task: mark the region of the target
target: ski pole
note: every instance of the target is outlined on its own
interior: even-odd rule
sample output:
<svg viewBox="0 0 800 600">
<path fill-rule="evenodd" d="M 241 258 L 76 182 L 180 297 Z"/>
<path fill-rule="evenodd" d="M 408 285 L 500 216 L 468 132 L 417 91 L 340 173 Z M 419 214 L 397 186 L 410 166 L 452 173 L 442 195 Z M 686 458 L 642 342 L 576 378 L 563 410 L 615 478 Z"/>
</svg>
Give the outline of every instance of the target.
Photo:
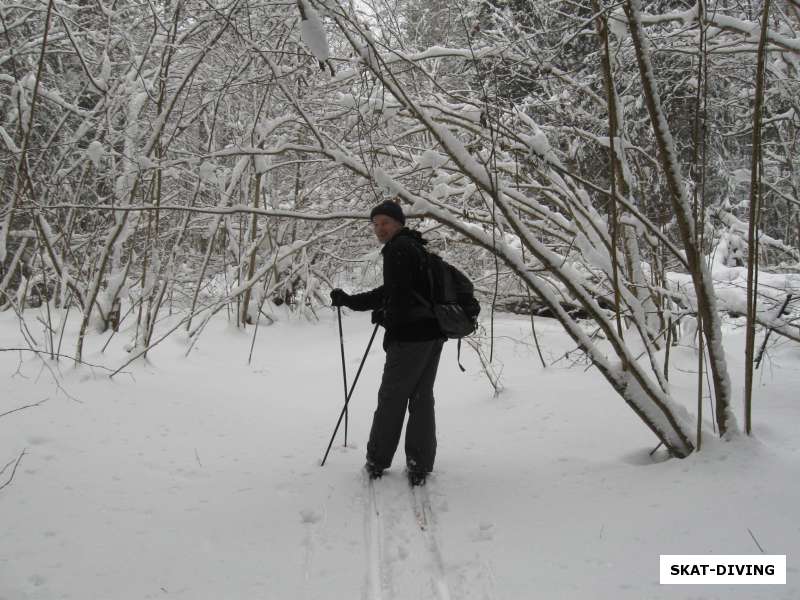
<svg viewBox="0 0 800 600">
<path fill-rule="evenodd" d="M 341 307 L 337 306 L 338 323 L 340 342 L 343 378 L 343 389 L 345 404 L 345 415 L 344 444 L 345 448 L 347 445 L 348 421 L 347 401 L 348 395 L 346 369 L 345 357 L 342 326 Z"/>
<path fill-rule="evenodd" d="M 320 466 L 324 466 L 337 432 L 348 406 L 351 397 L 360 375 L 373 341 L 378 329 L 379 324 L 376 324 L 371 336 L 365 352 L 358 369 L 354 380 L 346 397 L 344 406 L 340 414 L 329 443 Z"/>
</svg>

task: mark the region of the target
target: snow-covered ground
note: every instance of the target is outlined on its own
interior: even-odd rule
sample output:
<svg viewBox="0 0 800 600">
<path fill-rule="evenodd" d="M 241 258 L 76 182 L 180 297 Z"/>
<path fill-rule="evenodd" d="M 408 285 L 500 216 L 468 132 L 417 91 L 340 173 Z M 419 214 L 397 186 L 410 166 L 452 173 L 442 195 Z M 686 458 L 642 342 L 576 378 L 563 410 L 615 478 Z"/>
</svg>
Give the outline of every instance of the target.
<svg viewBox="0 0 800 600">
<path fill-rule="evenodd" d="M 26 450 L 12 483 L 0 493 L 0 599 L 357 599 L 686 599 L 795 599 L 800 597 L 800 435 L 800 347 L 786 342 L 773 348 L 758 374 L 754 414 L 755 437 L 722 442 L 707 434 L 701 451 L 684 460 L 666 460 L 661 450 L 650 456 L 657 440 L 595 371 L 563 360 L 543 370 L 531 345 L 529 320 L 506 315 L 497 319 L 495 358 L 502 364 L 504 392 L 495 398 L 472 349 L 463 348 L 464 375 L 457 368 L 454 342 L 446 345 L 436 389 L 439 448 L 437 469 L 420 498 L 430 500 L 427 528 L 422 530 L 402 473 L 402 449 L 372 497 L 360 471 L 383 358 L 378 339 L 369 356 L 350 408 L 348 448 L 339 437 L 325 467 L 318 466 L 343 400 L 336 317 L 327 310 L 319 324 L 287 319 L 259 330 L 251 365 L 246 364 L 252 335 L 235 329 L 219 314 L 187 359 L 185 339 L 176 334 L 110 381 L 102 368 L 74 367 L 62 360 L 59 387 L 39 358 L 0 351 L 0 413 L 47 399 L 44 404 L 0 417 L 0 467 Z M 757 554 L 787 554 L 786 586 L 660 586 L 659 554 Z M 674 396 L 694 409 L 696 357 L 691 347 L 673 349 L 671 378 Z M 354 375 L 371 330 L 368 315 L 355 313 L 344 316 L 349 379 Z M 101 354 L 107 335 L 89 337 L 85 361 L 116 368 L 126 360 L 127 333 L 120 333 Z M 728 323 L 726 348 L 738 404 L 741 396 L 743 330 Z M 572 346 L 556 322 L 537 321 L 539 337 L 550 363 Z M 23 345 L 14 313 L 0 313 L 0 349 Z M 34 336 L 42 337 L 33 310 L 25 314 Z"/>
</svg>

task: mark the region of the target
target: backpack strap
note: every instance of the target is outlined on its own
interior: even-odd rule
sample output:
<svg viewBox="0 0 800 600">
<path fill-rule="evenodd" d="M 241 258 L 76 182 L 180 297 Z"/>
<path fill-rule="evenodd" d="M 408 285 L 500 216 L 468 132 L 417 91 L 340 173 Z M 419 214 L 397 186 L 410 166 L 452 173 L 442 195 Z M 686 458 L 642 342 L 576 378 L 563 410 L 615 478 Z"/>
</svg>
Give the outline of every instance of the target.
<svg viewBox="0 0 800 600">
<path fill-rule="evenodd" d="M 462 339 L 458 337 L 457 348 L 457 362 L 459 367 L 462 372 L 465 372 L 466 370 L 461 363 L 460 360 L 461 345 Z"/>
<path fill-rule="evenodd" d="M 423 299 L 421 295 L 415 291 L 414 292 L 415 296 L 422 301 L 424 305 L 432 308 L 434 301 L 434 282 L 430 259 L 430 254 L 425 247 L 420 244 L 417 247 L 420 253 L 420 259 L 421 270 L 423 270 L 427 276 L 428 284 L 428 290 L 430 295 L 430 299 Z"/>
<path fill-rule="evenodd" d="M 421 270 L 424 270 L 427 276 L 431 298 L 426 298 L 416 290 L 412 289 L 411 291 L 413 295 L 422 305 L 433 313 L 433 299 L 434 287 L 433 276 L 430 263 L 430 255 L 426 249 L 422 245 L 418 245 L 417 248 L 420 253 L 420 258 Z"/>
</svg>

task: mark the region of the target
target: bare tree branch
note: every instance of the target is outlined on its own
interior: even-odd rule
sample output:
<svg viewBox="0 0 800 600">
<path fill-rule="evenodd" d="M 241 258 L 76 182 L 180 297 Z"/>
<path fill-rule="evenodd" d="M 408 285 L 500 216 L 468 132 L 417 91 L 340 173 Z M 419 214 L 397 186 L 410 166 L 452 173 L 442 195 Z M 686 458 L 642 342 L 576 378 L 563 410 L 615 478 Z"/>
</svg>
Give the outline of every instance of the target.
<svg viewBox="0 0 800 600">
<path fill-rule="evenodd" d="M 24 410 L 28 408 L 36 407 L 40 406 L 49 400 L 49 398 L 46 398 L 36 403 L 23 406 L 4 413 L 0 413 L 0 418 L 16 412 Z"/>
<path fill-rule="evenodd" d="M 0 486 L 0 491 L 1 491 L 12 483 L 18 467 L 22 459 L 26 455 L 26 450 L 23 450 L 15 461 L 13 460 L 6 464 L 0 472 L 1 477 L 13 462 L 13 468 L 11 473 L 7 481 Z"/>
</svg>

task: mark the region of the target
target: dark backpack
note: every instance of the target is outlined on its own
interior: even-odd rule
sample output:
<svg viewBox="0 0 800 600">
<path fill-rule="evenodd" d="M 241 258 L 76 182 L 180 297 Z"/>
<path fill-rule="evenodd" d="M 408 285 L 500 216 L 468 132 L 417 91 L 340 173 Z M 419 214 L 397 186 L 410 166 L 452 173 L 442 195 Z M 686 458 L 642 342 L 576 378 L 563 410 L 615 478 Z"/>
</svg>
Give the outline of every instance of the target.
<svg viewBox="0 0 800 600">
<path fill-rule="evenodd" d="M 431 298 L 423 298 L 419 293 L 413 292 L 418 300 L 432 311 L 443 334 L 450 339 L 459 339 L 459 360 L 461 338 L 472 334 L 477 327 L 477 317 L 480 312 L 480 305 L 474 295 L 474 286 L 464 273 L 434 253 L 426 252 L 426 267 L 431 293 Z M 464 370 L 459 361 L 459 367 Z"/>
</svg>

